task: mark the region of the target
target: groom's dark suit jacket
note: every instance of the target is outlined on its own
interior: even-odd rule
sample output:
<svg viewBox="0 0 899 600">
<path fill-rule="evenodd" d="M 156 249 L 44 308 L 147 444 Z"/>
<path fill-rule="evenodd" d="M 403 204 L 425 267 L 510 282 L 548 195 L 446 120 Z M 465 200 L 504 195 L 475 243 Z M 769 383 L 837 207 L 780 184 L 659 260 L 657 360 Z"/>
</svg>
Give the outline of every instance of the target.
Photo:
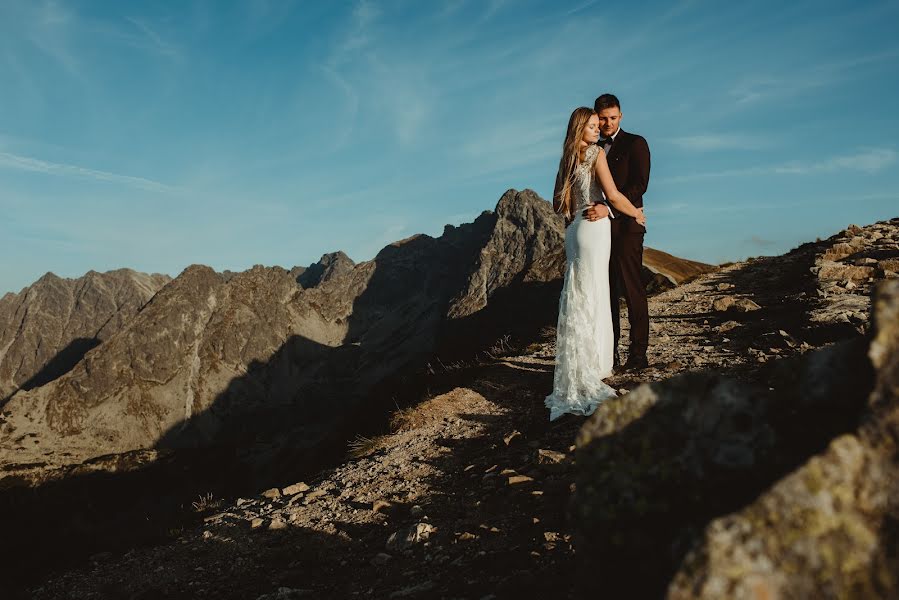
<svg viewBox="0 0 899 600">
<path fill-rule="evenodd" d="M 623 194 L 638 208 L 643 207 L 643 194 L 647 191 L 650 171 L 650 154 L 648 145 L 645 139 L 641 136 L 629 133 L 620 129 L 607 155 L 607 161 L 617 188 Z M 646 229 L 637 223 L 635 219 L 620 213 L 609 206 L 616 220 L 621 219 L 616 225 L 615 230 L 639 233 L 645 233 Z"/>
</svg>

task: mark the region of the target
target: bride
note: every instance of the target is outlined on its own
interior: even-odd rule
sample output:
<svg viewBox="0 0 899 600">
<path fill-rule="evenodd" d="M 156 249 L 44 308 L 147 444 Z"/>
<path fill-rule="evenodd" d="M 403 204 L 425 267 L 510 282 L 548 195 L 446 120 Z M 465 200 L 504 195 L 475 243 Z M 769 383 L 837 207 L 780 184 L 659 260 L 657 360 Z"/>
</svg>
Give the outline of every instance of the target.
<svg viewBox="0 0 899 600">
<path fill-rule="evenodd" d="M 559 309 L 556 346 L 556 362 L 553 393 L 546 397 L 545 404 L 550 411 L 550 421 L 566 413 L 590 415 L 603 400 L 616 396 L 616 391 L 601 380 L 613 373 L 613 334 L 610 303 L 609 264 L 611 241 L 611 230 L 608 216 L 593 220 L 585 216 L 586 208 L 604 202 L 603 193 L 617 211 L 634 218 L 643 226 L 646 221 L 642 209 L 638 209 L 616 188 L 607 163 L 604 151 L 595 144 L 599 138 L 599 118 L 594 110 L 580 106 L 570 116 L 557 178 L 553 201 L 554 210 L 564 215 L 567 227 L 565 236 L 566 268 Z M 606 208 L 601 214 L 609 215 Z"/>
</svg>

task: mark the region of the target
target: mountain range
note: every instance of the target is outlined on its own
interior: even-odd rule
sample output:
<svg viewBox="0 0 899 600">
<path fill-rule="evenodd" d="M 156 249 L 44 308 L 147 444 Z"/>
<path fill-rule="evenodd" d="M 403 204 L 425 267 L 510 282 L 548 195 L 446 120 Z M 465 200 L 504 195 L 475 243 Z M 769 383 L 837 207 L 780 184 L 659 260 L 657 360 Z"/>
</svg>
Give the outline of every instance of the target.
<svg viewBox="0 0 899 600">
<path fill-rule="evenodd" d="M 447 225 L 441 237 L 418 235 L 386 245 L 373 260 L 356 264 L 341 252 L 332 253 L 306 268 L 255 267 L 240 273 L 218 273 L 206 266 L 192 265 L 175 278 L 123 270 L 65 280 L 49 274 L 18 294 L 7 294 L 0 302 L 0 381 L 8 398 L 0 416 L 0 466 L 9 472 L 66 465 L 100 456 L 150 448 L 246 447 L 263 441 L 270 446 L 307 447 L 388 401 L 376 390 L 394 377 L 408 375 L 436 358 L 444 361 L 472 356 L 505 335 L 552 326 L 564 261 L 562 220 L 533 191 L 508 190 L 494 209 L 459 227 Z M 714 268 L 647 248 L 647 277 L 669 286 Z"/>
</svg>

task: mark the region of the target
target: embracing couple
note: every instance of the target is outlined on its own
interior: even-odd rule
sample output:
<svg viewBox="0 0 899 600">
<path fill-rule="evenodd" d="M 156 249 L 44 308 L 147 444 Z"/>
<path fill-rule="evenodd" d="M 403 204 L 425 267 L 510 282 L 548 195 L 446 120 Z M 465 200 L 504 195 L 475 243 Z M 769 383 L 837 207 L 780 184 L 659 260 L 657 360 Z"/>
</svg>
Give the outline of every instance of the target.
<svg viewBox="0 0 899 600">
<path fill-rule="evenodd" d="M 649 321 L 646 295 L 641 273 L 646 218 L 643 212 L 643 196 L 648 186 L 650 163 L 649 149 L 644 137 L 620 130 L 621 112 L 619 100 L 609 93 L 597 97 L 593 109 L 582 107 L 575 109 L 569 120 L 553 196 L 554 210 L 564 216 L 566 224 L 565 247 L 567 262 L 559 308 L 553 393 L 545 399 L 551 421 L 566 413 L 590 415 L 603 400 L 616 396 L 615 390 L 602 381 L 614 372 L 637 371 L 647 367 Z M 620 331 L 618 298 L 625 296 L 630 326 L 630 346 L 626 363 L 619 366 L 617 348 Z"/>
</svg>

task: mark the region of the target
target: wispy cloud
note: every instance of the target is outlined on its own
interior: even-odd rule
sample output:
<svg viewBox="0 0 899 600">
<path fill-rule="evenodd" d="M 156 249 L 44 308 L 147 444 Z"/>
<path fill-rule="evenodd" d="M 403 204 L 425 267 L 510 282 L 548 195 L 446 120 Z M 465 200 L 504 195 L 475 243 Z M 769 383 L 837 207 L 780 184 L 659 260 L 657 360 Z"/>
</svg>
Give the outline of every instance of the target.
<svg viewBox="0 0 899 600">
<path fill-rule="evenodd" d="M 501 11 L 508 4 L 508 0 L 488 0 L 484 11 L 481 15 L 477 23 L 479 25 L 488 21 Z"/>
<path fill-rule="evenodd" d="M 891 148 L 876 148 L 858 152 L 850 155 L 834 157 L 818 161 L 800 162 L 792 162 L 787 164 L 760 166 L 736 169 L 728 169 L 712 172 L 692 173 L 663 178 L 660 182 L 669 183 L 681 183 L 707 179 L 770 175 L 806 175 L 843 170 L 870 173 L 878 172 L 895 163 L 899 154 Z"/>
<path fill-rule="evenodd" d="M 63 176 L 92 179 L 99 181 L 122 184 L 152 191 L 169 192 L 174 191 L 174 188 L 150 179 L 112 173 L 73 165 L 50 162 L 38 159 L 0 151 L 0 168 L 40 173 L 57 176 Z"/>
<path fill-rule="evenodd" d="M 358 0 L 351 13 L 350 23 L 337 45 L 336 51 L 332 54 L 332 59 L 341 62 L 345 59 L 347 54 L 365 47 L 371 43 L 372 37 L 371 27 L 381 15 L 381 9 L 369 0 Z"/>
<path fill-rule="evenodd" d="M 182 49 L 160 32 L 159 27 L 148 19 L 136 16 L 126 17 L 101 18 L 80 12 L 70 3 L 45 0 L 41 1 L 14 3 L 8 14 L 0 14 L 1 18 L 12 18 L 15 26 L 0 29 L 7 46 L 14 49 L 7 57 L 18 56 L 26 65 L 33 50 L 48 60 L 67 75 L 89 87 L 96 74 L 97 57 L 90 50 L 99 44 L 110 43 L 117 48 L 128 47 L 166 58 L 181 58 Z M 42 73 L 33 73 L 39 80 Z"/>
<path fill-rule="evenodd" d="M 126 21 L 132 24 L 138 31 L 141 35 L 138 37 L 130 36 L 126 36 L 133 46 L 154 51 L 161 55 L 171 58 L 181 58 L 181 49 L 173 43 L 166 39 L 144 19 L 133 17 L 126 17 Z"/>
<path fill-rule="evenodd" d="M 587 0 L 581 4 L 574 7 L 565 12 L 566 16 L 574 14 L 586 9 L 598 3 L 599 0 Z"/>
<path fill-rule="evenodd" d="M 438 19 L 445 19 L 455 14 L 466 4 L 466 0 L 445 0 L 441 3 L 442 7 L 434 16 Z"/>
<path fill-rule="evenodd" d="M 854 75 L 861 66 L 892 61 L 899 56 L 899 48 L 886 51 L 852 57 L 848 57 L 833 61 L 808 65 L 798 65 L 787 73 L 754 75 L 745 77 L 730 88 L 729 97 L 739 106 L 759 103 L 792 96 L 815 89 L 839 84 Z"/>
<path fill-rule="evenodd" d="M 70 75 L 79 76 L 81 68 L 80 62 L 70 47 L 71 32 L 75 17 L 57 2 L 47 1 L 36 6 L 35 12 L 28 16 L 24 25 L 24 36 L 39 50 L 59 64 Z"/>
<path fill-rule="evenodd" d="M 250 20 L 256 23 L 264 22 L 280 24 L 294 9 L 298 3 L 294 0 L 250 0 L 246 2 L 241 3 Z"/>
<path fill-rule="evenodd" d="M 797 72 L 777 76 L 771 75 L 750 77 L 742 79 L 729 90 L 728 94 L 733 103 L 735 108 L 741 109 L 753 105 L 792 97 L 821 88 L 831 87 L 840 83 L 843 79 L 840 73 L 830 71 L 797 69 Z"/>
<path fill-rule="evenodd" d="M 325 76 L 342 93 L 345 104 L 345 116 L 341 119 L 342 129 L 337 132 L 332 150 L 337 151 L 344 147 L 350 138 L 355 126 L 355 121 L 359 111 L 360 101 L 360 97 L 354 86 L 343 76 L 335 69 L 321 64 L 320 67 Z"/>
<path fill-rule="evenodd" d="M 472 164 L 465 171 L 470 175 L 480 175 L 493 174 L 555 158 L 557 160 L 561 153 L 561 143 L 565 128 L 551 120 L 542 124 L 530 122 L 506 123 L 498 124 L 480 131 L 476 136 L 460 146 L 461 155 Z"/>
<path fill-rule="evenodd" d="M 637 25 L 632 25 L 627 28 L 627 35 L 616 38 L 616 42 L 603 50 L 604 60 L 610 60 L 623 58 L 633 54 L 636 49 L 651 46 L 661 33 L 666 33 L 671 30 L 670 23 L 687 13 L 698 4 L 698 0 L 681 0 L 671 5 L 664 12 L 660 11 L 651 18 L 644 21 Z"/>
<path fill-rule="evenodd" d="M 873 173 L 881 170 L 896 162 L 897 152 L 889 148 L 876 148 L 857 153 L 853 155 L 836 157 L 828 160 L 815 163 L 796 163 L 775 168 L 774 173 L 793 174 L 806 174 L 839 170 L 846 170 L 861 171 L 867 173 Z"/>
<path fill-rule="evenodd" d="M 769 146 L 769 142 L 758 136 L 731 134 L 701 134 L 660 140 L 670 143 L 684 150 L 701 152 L 705 151 L 728 150 L 757 150 Z"/>
<path fill-rule="evenodd" d="M 653 216 L 660 215 L 667 215 L 671 214 L 675 215 L 689 211 L 691 207 L 687 202 L 673 202 L 672 203 L 668 203 L 657 206 L 651 206 L 648 210 Z"/>
<path fill-rule="evenodd" d="M 367 106 L 373 114 L 377 113 L 392 128 L 395 139 L 405 146 L 418 138 L 424 122 L 432 113 L 435 95 L 428 77 L 430 66 L 416 57 L 398 56 L 390 41 L 378 31 L 377 24 L 382 15 L 381 8 L 367 0 L 359 0 L 349 16 L 348 24 L 337 38 L 326 61 L 320 67 L 331 82 L 342 92 L 353 115 L 359 110 L 359 97 L 365 97 Z M 341 133 L 338 137 L 338 147 L 345 142 L 349 134 Z M 351 128 L 353 119 L 344 119 Z"/>
<path fill-rule="evenodd" d="M 437 98 L 437 94 L 429 79 L 427 68 L 423 65 L 413 62 L 406 63 L 397 60 L 385 61 L 373 56 L 368 60 L 367 91 L 371 92 L 371 104 L 384 115 L 393 127 L 393 132 L 397 140 L 403 144 L 408 145 L 421 138 L 424 124 L 433 111 Z"/>
</svg>

